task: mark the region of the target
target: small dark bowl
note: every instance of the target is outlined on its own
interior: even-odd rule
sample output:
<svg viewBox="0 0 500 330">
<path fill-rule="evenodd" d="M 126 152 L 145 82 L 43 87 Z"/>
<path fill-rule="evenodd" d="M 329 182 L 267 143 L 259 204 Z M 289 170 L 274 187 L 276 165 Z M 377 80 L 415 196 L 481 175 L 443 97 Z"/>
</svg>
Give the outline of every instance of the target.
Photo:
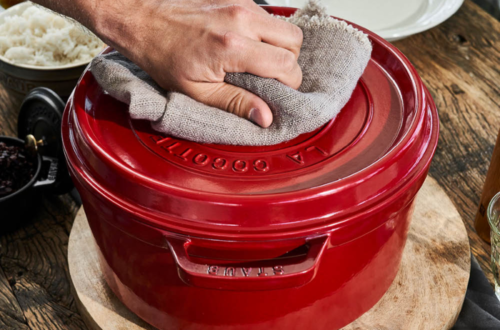
<svg viewBox="0 0 500 330">
<path fill-rule="evenodd" d="M 57 159 L 48 157 L 37 154 L 36 169 L 33 178 L 22 188 L 10 194 L 0 198 L 0 233 L 11 230 L 30 219 L 33 212 L 37 207 L 41 199 L 41 193 L 54 184 L 57 171 Z M 24 147 L 24 141 L 20 139 L 11 137 L 0 136 L 0 141 L 10 146 Z M 48 162 L 48 173 L 47 177 L 42 177 L 42 168 L 43 164 Z"/>
</svg>

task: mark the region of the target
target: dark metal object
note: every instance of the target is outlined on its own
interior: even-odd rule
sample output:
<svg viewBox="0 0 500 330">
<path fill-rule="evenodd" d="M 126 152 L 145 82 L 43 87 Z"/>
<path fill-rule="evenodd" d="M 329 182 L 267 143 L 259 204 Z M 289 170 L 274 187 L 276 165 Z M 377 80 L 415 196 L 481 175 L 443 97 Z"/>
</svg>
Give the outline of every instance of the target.
<svg viewBox="0 0 500 330">
<path fill-rule="evenodd" d="M 61 140 L 61 120 L 64 109 L 65 103 L 54 91 L 44 87 L 39 87 L 32 90 L 25 98 L 21 106 L 18 119 L 18 137 L 24 139 L 28 136 L 33 136 L 33 138 L 28 138 L 27 142 L 31 140 L 44 142 L 36 145 L 36 150 L 42 155 L 58 159 L 60 164 L 57 180 L 51 190 L 52 193 L 59 194 L 68 193 L 73 187 L 64 159 Z M 31 141 L 32 145 L 35 142 Z"/>
<path fill-rule="evenodd" d="M 58 166 L 64 162 L 59 162 L 57 158 L 49 157 L 36 154 L 36 170 L 34 176 L 24 187 L 7 196 L 0 198 L 0 232 L 12 230 L 28 220 L 36 209 L 41 200 L 41 193 L 49 191 L 56 185 L 57 181 Z M 3 142 L 10 146 L 24 147 L 25 142 L 23 140 L 11 137 L 0 136 L 0 142 Z"/>
<path fill-rule="evenodd" d="M 0 221 L 0 233 L 12 230 L 32 218 L 42 199 L 42 193 L 57 194 L 69 193 L 74 188 L 68 173 L 61 142 L 61 119 L 65 104 L 61 97 L 53 91 L 44 87 L 39 87 L 30 91 L 21 105 L 18 120 L 18 138 L 0 136 L 0 142 L 25 148 L 37 159 L 35 176 L 24 187 L 15 192 L 0 199 L 0 220 L 7 219 L 6 221 Z"/>
</svg>

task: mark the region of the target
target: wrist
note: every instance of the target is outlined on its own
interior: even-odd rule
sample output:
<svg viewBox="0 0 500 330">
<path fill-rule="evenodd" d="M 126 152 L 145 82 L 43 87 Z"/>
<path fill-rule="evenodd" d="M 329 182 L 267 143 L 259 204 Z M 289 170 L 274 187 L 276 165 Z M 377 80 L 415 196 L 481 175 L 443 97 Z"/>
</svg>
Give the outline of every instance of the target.
<svg viewBox="0 0 500 330">
<path fill-rule="evenodd" d="M 134 20 L 130 17 L 129 4 L 134 1 L 125 0 L 123 1 L 119 1 L 120 6 L 114 1 L 104 1 L 98 6 L 98 10 L 96 12 L 92 23 L 96 34 L 106 43 L 111 46 L 120 48 L 126 41 L 129 37 L 130 25 Z"/>
<path fill-rule="evenodd" d="M 141 49 L 146 44 L 144 39 L 146 27 L 147 19 L 153 16 L 154 12 L 151 8 L 151 1 L 146 0 L 142 1 L 126 0 L 120 1 L 102 1 L 98 6 L 98 13 L 95 15 L 93 23 L 94 31 L 105 43 L 115 48 L 133 61 L 135 61 L 135 50 Z"/>
<path fill-rule="evenodd" d="M 152 53 L 156 53 L 156 49 L 154 45 L 160 42 L 164 45 L 168 40 L 168 36 L 164 35 L 160 36 L 154 33 L 158 26 L 162 25 L 162 27 L 168 24 L 168 0 L 144 0 L 140 1 L 128 0 L 116 1 L 109 0 L 101 2 L 99 10 L 100 12 L 95 19 L 95 32 L 106 44 L 110 45 L 136 64 L 140 66 L 144 71 L 149 72 L 153 66 L 149 61 L 154 57 Z"/>
</svg>

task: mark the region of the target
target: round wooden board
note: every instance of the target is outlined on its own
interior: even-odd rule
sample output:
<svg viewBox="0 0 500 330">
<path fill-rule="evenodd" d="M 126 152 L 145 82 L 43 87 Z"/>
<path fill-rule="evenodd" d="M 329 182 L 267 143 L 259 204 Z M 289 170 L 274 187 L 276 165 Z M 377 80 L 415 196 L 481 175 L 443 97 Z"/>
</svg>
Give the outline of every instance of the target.
<svg viewBox="0 0 500 330">
<path fill-rule="evenodd" d="M 470 272 L 470 251 L 467 233 L 461 218 L 451 201 L 446 194 L 432 178 L 428 177 L 418 195 L 413 218 L 400 269 L 392 285 L 382 299 L 370 310 L 343 330 L 375 329 L 379 330 L 406 329 L 448 329 L 453 326 L 459 314 L 465 295 Z M 121 329 L 135 330 L 144 329 L 154 329 L 126 308 L 115 296 L 105 282 L 99 268 L 96 246 L 82 207 L 77 215 L 70 235 L 68 251 L 69 267 L 76 303 L 89 328 L 110 330 Z"/>
</svg>

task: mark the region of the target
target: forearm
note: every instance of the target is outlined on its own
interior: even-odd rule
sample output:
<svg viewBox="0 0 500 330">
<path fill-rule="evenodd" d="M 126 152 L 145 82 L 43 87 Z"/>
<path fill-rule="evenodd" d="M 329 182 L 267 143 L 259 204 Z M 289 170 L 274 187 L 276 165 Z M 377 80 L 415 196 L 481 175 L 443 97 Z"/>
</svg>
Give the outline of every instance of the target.
<svg viewBox="0 0 500 330">
<path fill-rule="evenodd" d="M 101 5 L 108 1 L 92 0 L 34 0 L 33 2 L 37 3 L 54 11 L 75 19 L 88 28 L 94 32 L 96 24 L 97 19 L 96 15 L 92 15 L 92 13 L 98 13 Z"/>
</svg>

